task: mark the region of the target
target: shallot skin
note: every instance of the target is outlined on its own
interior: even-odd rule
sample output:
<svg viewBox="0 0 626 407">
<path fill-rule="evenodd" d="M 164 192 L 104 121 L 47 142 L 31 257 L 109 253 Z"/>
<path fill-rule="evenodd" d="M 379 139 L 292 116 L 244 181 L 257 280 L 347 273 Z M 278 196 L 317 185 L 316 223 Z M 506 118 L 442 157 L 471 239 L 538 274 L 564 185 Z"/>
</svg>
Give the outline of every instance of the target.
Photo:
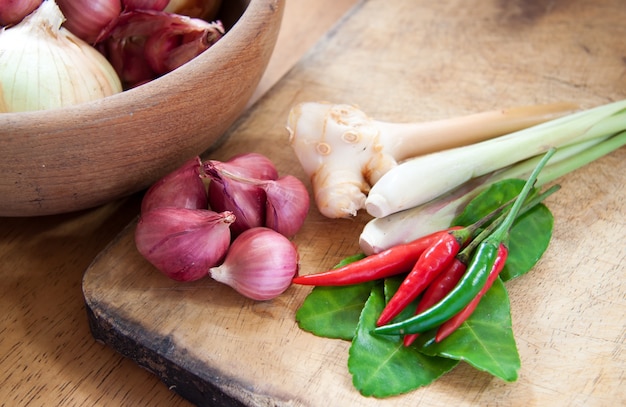
<svg viewBox="0 0 626 407">
<path fill-rule="evenodd" d="M 39 7 L 43 0 L 11 0 L 7 1 L 3 0 L 0 4 L 0 26 L 6 26 L 19 23 L 22 19 Z"/>
<path fill-rule="evenodd" d="M 209 269 L 219 264 L 225 256 L 230 244 L 231 236 L 229 226 L 234 220 L 234 216 L 229 212 L 218 213 L 208 210 L 167 207 L 153 209 L 141 215 L 135 230 L 135 243 L 140 254 L 156 267 L 161 272 L 176 281 L 193 281 L 207 276 Z"/>
<path fill-rule="evenodd" d="M 144 9 L 142 10 L 125 10 L 101 32 L 95 42 L 98 49 L 109 60 L 121 79 L 125 89 L 133 88 L 167 73 L 192 59 L 216 43 L 226 33 L 221 21 L 210 22 L 203 20 L 161 11 Z"/>
<path fill-rule="evenodd" d="M 122 11 L 122 5 L 120 1 L 112 0 L 56 0 L 58 5 L 66 18 L 65 27 L 78 37 L 91 44 L 95 42 L 101 32 L 119 16 Z"/>
<path fill-rule="evenodd" d="M 151 186 L 147 191 L 142 201 L 141 208 L 141 212 L 145 213 L 152 209 L 159 207 L 178 207 L 194 209 L 208 209 L 208 198 L 206 188 L 201 177 L 202 163 L 200 157 L 197 156 L 184 163 L 181 167 L 166 175 Z"/>
<path fill-rule="evenodd" d="M 225 174 L 229 174 L 244 178 L 253 178 L 263 180 L 274 180 L 278 178 L 278 173 L 274 165 L 269 158 L 257 153 L 247 153 L 235 156 L 224 162 L 210 160 L 204 163 L 204 170 L 205 176 L 211 179 L 208 189 L 208 196 L 209 206 L 215 211 L 230 211 L 235 214 L 236 220 L 231 227 L 232 235 L 236 236 L 248 229 L 265 225 L 265 210 L 266 194 L 260 186 L 239 182 Z"/>
<path fill-rule="evenodd" d="M 244 184 L 229 179 L 225 177 L 220 179 L 216 178 L 212 178 L 208 190 L 208 194 L 209 206 L 216 211 L 231 211 L 236 215 L 236 220 L 231 227 L 232 235 L 236 236 L 249 229 L 255 227 L 263 226 L 265 223 L 265 212 L 264 208 L 266 199 L 266 194 L 262 189 L 256 186 Z"/>
<path fill-rule="evenodd" d="M 224 162 L 222 162 L 211 160 L 206 163 L 207 166 L 214 166 L 221 170 L 225 170 L 240 177 L 249 177 L 267 180 L 273 180 L 278 178 L 278 171 L 272 161 L 267 157 L 259 153 L 242 153 L 234 156 Z"/>
<path fill-rule="evenodd" d="M 170 1 L 168 0 L 123 0 L 122 3 L 125 10 L 148 10 L 163 11 Z"/>
<path fill-rule="evenodd" d="M 297 178 L 291 175 L 287 175 L 275 180 L 271 180 L 263 183 L 262 188 L 265 190 L 267 198 L 266 207 L 266 218 L 265 225 L 289 238 L 292 237 L 300 230 L 304 223 L 310 206 L 310 200 L 308 192 L 305 185 Z"/>
<path fill-rule="evenodd" d="M 209 273 L 212 278 L 231 287 L 244 296 L 254 300 L 263 301 L 275 298 L 287 290 L 291 285 L 293 277 L 299 272 L 299 255 L 296 247 L 291 241 L 281 234 L 271 229 L 264 227 L 257 227 L 245 231 L 233 241 L 224 261 L 221 265 L 210 269 Z"/>
</svg>

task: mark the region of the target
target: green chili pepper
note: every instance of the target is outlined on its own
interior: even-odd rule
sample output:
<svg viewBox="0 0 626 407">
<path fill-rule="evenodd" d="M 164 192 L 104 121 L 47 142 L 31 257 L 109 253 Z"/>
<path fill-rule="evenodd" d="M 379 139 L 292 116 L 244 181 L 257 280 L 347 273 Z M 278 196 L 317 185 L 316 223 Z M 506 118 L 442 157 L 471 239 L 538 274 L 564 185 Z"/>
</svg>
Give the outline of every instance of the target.
<svg viewBox="0 0 626 407">
<path fill-rule="evenodd" d="M 510 211 L 502 223 L 487 237 L 479 244 L 465 273 L 454 288 L 438 303 L 421 313 L 403 321 L 375 328 L 372 333 L 381 334 L 406 334 L 421 333 L 440 325 L 454 316 L 469 304 L 485 285 L 498 255 L 500 245 L 507 241 L 510 228 L 517 216 L 527 196 L 531 190 L 539 173 L 556 150 L 552 148 L 543 157 L 528 179 Z"/>
<path fill-rule="evenodd" d="M 436 327 L 445 322 L 464 308 L 478 293 L 485 284 L 490 271 L 497 255 L 498 246 L 489 241 L 485 241 L 480 244 L 472 261 L 463 276 L 452 290 L 439 302 L 425 311 L 409 319 L 396 323 L 382 326 L 373 330 L 375 334 L 406 334 L 421 333 Z"/>
<path fill-rule="evenodd" d="M 429 286 L 429 284 L 448 268 L 463 247 L 469 250 L 478 245 L 479 241 L 483 239 L 481 236 L 488 230 L 494 230 L 501 221 L 502 212 L 516 200 L 512 198 L 511 202 L 502 205 L 471 225 L 458 229 L 451 228 L 424 251 L 383 310 L 376 323 L 377 326 L 385 325 L 398 315 Z M 483 226 L 494 220 L 490 225 L 476 236 Z"/>
<path fill-rule="evenodd" d="M 482 298 L 491 287 L 504 267 L 508 254 L 508 249 L 503 243 L 499 247 L 499 251 L 497 257 L 491 270 L 486 283 L 477 295 L 471 300 L 469 304 L 453 317 L 445 322 L 439 327 L 435 338 L 435 342 L 440 342 L 451 334 L 464 322 L 470 317 L 478 305 Z"/>
</svg>

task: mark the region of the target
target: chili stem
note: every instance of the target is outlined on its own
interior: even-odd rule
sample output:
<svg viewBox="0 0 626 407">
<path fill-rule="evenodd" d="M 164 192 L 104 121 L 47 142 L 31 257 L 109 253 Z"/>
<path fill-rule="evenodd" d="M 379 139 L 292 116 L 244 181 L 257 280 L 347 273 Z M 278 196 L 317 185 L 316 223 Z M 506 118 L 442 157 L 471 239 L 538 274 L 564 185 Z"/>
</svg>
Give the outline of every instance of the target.
<svg viewBox="0 0 626 407">
<path fill-rule="evenodd" d="M 473 252 L 479 244 L 497 228 L 504 220 L 508 211 L 497 218 L 477 235 L 458 255 L 462 261 L 468 262 Z M 559 184 L 554 184 L 542 193 L 530 197 L 524 204 L 516 217 L 517 218 L 535 207 L 561 188 Z M 515 198 L 505 204 L 505 206 L 510 205 L 516 198 Z"/>
<path fill-rule="evenodd" d="M 425 291 L 417 306 L 415 315 L 417 315 L 435 304 L 443 298 L 450 292 L 458 282 L 467 268 L 467 264 L 476 248 L 491 232 L 501 222 L 505 215 L 502 214 L 466 246 L 456 257 L 450 266 L 435 279 L 432 282 Z M 535 207 L 549 196 L 560 189 L 560 185 L 553 185 L 545 191 L 529 199 L 520 210 L 519 216 Z M 410 346 L 413 341 L 417 338 L 418 334 L 410 334 L 405 336 L 404 341 L 404 346 Z M 503 244 L 499 250 L 506 249 Z"/>
<path fill-rule="evenodd" d="M 556 151 L 556 148 L 550 148 L 543 157 L 533 171 L 530 176 L 506 217 L 496 230 L 494 230 L 490 236 L 485 239 L 493 242 L 497 242 L 498 244 L 506 240 L 509 231 L 512 224 L 517 217 L 524 203 L 526 197 L 533 187 L 539 174 L 549 159 L 553 156 Z"/>
<path fill-rule="evenodd" d="M 479 245 L 464 275 L 454 288 L 442 299 L 432 307 L 421 313 L 403 321 L 375 328 L 372 332 L 376 334 L 404 334 L 419 333 L 433 328 L 450 319 L 465 307 L 480 291 L 486 283 L 497 257 L 499 247 L 507 240 L 510 227 L 517 216 L 534 184 L 539 173 L 555 152 L 556 148 L 551 148 L 543 157 L 528 179 L 513 206 L 501 224 L 487 237 Z"/>
</svg>

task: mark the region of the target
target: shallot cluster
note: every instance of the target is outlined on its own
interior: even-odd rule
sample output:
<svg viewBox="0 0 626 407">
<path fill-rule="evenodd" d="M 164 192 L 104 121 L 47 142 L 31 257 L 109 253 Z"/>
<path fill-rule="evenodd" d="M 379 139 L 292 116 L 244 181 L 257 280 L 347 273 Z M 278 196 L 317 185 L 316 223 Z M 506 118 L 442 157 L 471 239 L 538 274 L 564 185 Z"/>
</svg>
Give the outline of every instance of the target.
<svg viewBox="0 0 626 407">
<path fill-rule="evenodd" d="M 138 251 L 163 274 L 177 281 L 193 281 L 208 276 L 231 287 L 246 297 L 256 300 L 269 300 L 283 293 L 290 285 L 299 268 L 299 258 L 296 246 L 290 240 L 303 225 L 310 206 L 308 192 L 304 184 L 292 175 L 281 176 L 270 159 L 256 152 L 236 156 L 226 161 L 208 160 L 203 162 L 200 157 L 195 157 L 151 186 L 142 200 L 141 213 L 135 233 L 135 241 Z"/>
<path fill-rule="evenodd" d="M 197 1 L 171 2 L 167 0 L 90 0 L 56 0 L 66 17 L 65 26 L 79 37 L 96 47 L 111 63 L 119 76 L 124 88 L 131 88 L 156 78 L 181 66 L 207 49 L 223 36 L 225 29 L 220 21 L 207 22 L 209 18 L 214 18 L 222 1 L 207 1 L 204 9 L 198 9 Z"/>
</svg>

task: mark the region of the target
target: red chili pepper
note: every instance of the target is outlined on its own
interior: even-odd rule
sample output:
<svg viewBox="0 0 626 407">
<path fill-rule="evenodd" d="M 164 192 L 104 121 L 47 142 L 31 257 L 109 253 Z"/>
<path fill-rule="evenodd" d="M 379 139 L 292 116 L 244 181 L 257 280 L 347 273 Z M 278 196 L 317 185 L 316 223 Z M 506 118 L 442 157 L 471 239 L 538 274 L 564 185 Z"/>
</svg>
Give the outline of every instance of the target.
<svg viewBox="0 0 626 407">
<path fill-rule="evenodd" d="M 443 271 L 451 264 L 465 242 L 464 240 L 459 238 L 455 231 L 451 231 L 441 236 L 433 245 L 429 247 L 417 261 L 412 269 L 384 308 L 377 322 L 377 326 L 385 325 L 398 315 L 407 306 Z"/>
<path fill-rule="evenodd" d="M 426 289 L 419 302 L 415 312 L 416 315 L 431 307 L 438 302 L 449 293 L 452 288 L 456 285 L 466 270 L 467 266 L 467 262 L 463 261 L 458 255 L 446 270 L 438 275 Z M 418 336 L 420 334 L 407 334 L 404 338 L 404 346 L 410 346 Z"/>
<path fill-rule="evenodd" d="M 435 278 L 431 284 L 425 289 L 416 309 L 415 315 L 420 314 L 440 301 L 453 289 L 463 276 L 468 266 L 471 257 L 480 243 L 505 219 L 501 217 L 486 228 L 477 236 L 457 255 L 448 269 Z M 503 262 L 498 266 L 500 251 L 506 249 L 505 244 L 500 244 L 495 251 L 496 256 L 493 264 L 501 269 L 493 276 L 489 275 L 486 284 L 485 292 L 490 288 L 493 282 L 504 266 L 508 252 L 503 253 L 505 258 L 501 260 Z M 536 196 L 520 209 L 520 214 L 524 213 L 542 201 L 547 197 L 558 190 L 560 187 L 556 185 L 541 194 Z M 406 334 L 403 342 L 405 346 L 410 346 L 418 336 L 420 334 Z M 481 297 L 485 294 L 479 292 Z M 476 300 L 475 308 L 479 300 Z"/>
<path fill-rule="evenodd" d="M 447 230 L 435 232 L 405 244 L 398 245 L 379 253 L 368 256 L 360 260 L 335 269 L 320 273 L 298 276 L 293 279 L 293 284 L 324 286 L 339 286 L 355 284 L 376 280 L 407 272 L 412 268 L 426 249 L 433 245 L 441 236 L 449 234 L 450 230 L 462 229 L 460 227 L 454 227 Z"/>
<path fill-rule="evenodd" d="M 508 249 L 504 244 L 500 244 L 495 262 L 491 270 L 486 283 L 481 290 L 467 306 L 450 319 L 442 324 L 438 329 L 435 339 L 436 342 L 440 342 L 457 329 L 474 311 L 484 294 L 489 290 L 504 267 L 508 254 Z"/>
<path fill-rule="evenodd" d="M 385 325 L 402 312 L 402 310 L 418 297 L 435 278 L 448 267 L 459 252 L 474 236 L 483 226 L 501 214 L 514 199 L 500 206 L 473 224 L 465 227 L 447 231 L 447 234 L 443 236 L 423 253 L 400 286 L 384 308 L 377 322 L 378 327 Z"/>
</svg>

